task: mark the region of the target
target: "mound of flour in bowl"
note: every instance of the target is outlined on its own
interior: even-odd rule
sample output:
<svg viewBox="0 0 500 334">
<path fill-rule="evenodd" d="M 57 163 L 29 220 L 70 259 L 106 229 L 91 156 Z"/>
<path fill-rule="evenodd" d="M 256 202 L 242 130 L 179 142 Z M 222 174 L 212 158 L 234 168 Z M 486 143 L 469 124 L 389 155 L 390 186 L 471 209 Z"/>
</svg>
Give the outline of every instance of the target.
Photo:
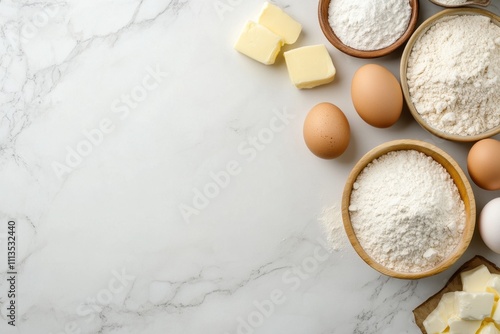
<svg viewBox="0 0 500 334">
<path fill-rule="evenodd" d="M 372 50 L 378 50 L 391 45 L 395 42 L 404 34 L 408 27 L 410 21 L 412 10 L 408 0 L 331 0 L 329 8 L 329 23 L 336 36 L 346 45 L 355 49 L 367 51 Z"/>
<path fill-rule="evenodd" d="M 477 15 L 458 15 L 441 19 L 431 27 L 416 41 L 409 56 L 407 70 L 407 82 L 411 99 L 417 111 L 428 124 L 439 131 L 454 135 L 466 136 L 477 135 L 500 125 L 500 27 L 493 23 L 488 17 Z"/>
<path fill-rule="evenodd" d="M 414 150 L 403 150 L 390 152 L 374 160 L 364 168 L 357 178 L 351 194 L 349 210 L 351 222 L 356 236 L 362 247 L 370 257 L 385 267 L 400 272 L 414 273 L 430 269 L 443 260 L 457 247 L 465 227 L 465 207 L 455 184 L 444 167 L 429 156 Z"/>
</svg>

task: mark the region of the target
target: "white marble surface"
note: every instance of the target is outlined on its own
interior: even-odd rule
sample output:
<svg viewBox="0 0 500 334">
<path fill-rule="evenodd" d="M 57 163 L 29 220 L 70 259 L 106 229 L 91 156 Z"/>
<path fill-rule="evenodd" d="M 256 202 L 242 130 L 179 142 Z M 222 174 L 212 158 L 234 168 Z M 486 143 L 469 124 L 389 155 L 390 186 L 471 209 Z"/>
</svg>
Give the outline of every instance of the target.
<svg viewBox="0 0 500 334">
<path fill-rule="evenodd" d="M 1 310 L 0 333 L 313 333 L 323 334 L 368 333 L 419 333 L 411 311 L 442 286 L 456 268 L 477 253 L 500 264 L 500 257 L 488 251 L 477 234 L 467 252 L 454 267 L 435 277 L 414 281 L 390 279 L 369 268 L 348 245 L 330 253 L 324 250 L 325 237 L 318 220 L 323 209 L 339 202 L 345 178 L 356 161 L 374 145 L 396 138 L 417 138 L 436 144 L 450 153 L 464 168 L 469 145 L 444 142 L 421 129 L 406 111 L 395 127 L 383 130 L 370 127 L 357 116 L 350 100 L 350 80 L 357 67 L 370 62 L 382 63 L 397 75 L 401 51 L 374 61 L 351 58 L 334 49 L 322 34 L 317 21 L 317 1 L 274 1 L 303 24 L 303 34 L 295 46 L 326 43 L 339 73 L 334 83 L 306 91 L 299 91 L 290 84 L 282 56 L 274 66 L 266 67 L 235 52 L 231 47 L 244 23 L 258 14 L 262 1 L 220 0 L 119 0 L 18 1 L 0 1 L 1 36 L 0 41 L 0 219 L 1 223 L 0 282 Z M 326 161 L 315 158 L 304 145 L 301 130 L 306 113 L 316 102 L 331 101 L 343 109 L 350 121 L 353 135 L 349 150 L 338 160 Z M 17 250 L 16 327 L 7 325 L 7 222 L 11 219 L 17 223 Z M 210 186 L 213 176 L 225 170 L 232 173 L 206 202 L 196 196 L 196 192 Z M 478 208 L 500 194 L 475 188 Z M 441 9 L 426 0 L 421 0 L 421 21 Z M 195 201 L 199 209 L 186 218 L 180 212 Z M 499 14 L 500 1 L 494 0 L 489 9 Z M 74 151 L 84 152 L 84 157 L 74 155 Z M 260 136 L 266 143 L 253 141 Z"/>
</svg>

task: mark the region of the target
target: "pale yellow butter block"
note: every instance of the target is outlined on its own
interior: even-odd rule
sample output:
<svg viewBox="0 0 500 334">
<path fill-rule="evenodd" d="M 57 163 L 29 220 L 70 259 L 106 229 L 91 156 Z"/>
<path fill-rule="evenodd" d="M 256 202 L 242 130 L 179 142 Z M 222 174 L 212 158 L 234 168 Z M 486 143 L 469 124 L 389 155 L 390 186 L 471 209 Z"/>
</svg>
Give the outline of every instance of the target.
<svg viewBox="0 0 500 334">
<path fill-rule="evenodd" d="M 486 291 L 493 293 L 494 293 L 497 299 L 500 297 L 500 275 L 496 274 L 491 274 L 491 278 L 487 284 L 486 287 Z"/>
<path fill-rule="evenodd" d="M 487 284 L 488 284 L 491 278 L 491 274 L 485 265 L 481 265 L 473 269 L 460 274 L 462 282 L 463 287 L 463 291 L 470 292 L 481 292 L 486 291 Z"/>
<path fill-rule="evenodd" d="M 248 21 L 240 35 L 234 47 L 238 51 L 243 54 L 266 65 L 274 64 L 276 58 L 279 53 L 283 43 L 282 37 L 274 33 L 267 28 L 259 24 L 252 21 Z"/>
<path fill-rule="evenodd" d="M 437 306 L 427 317 L 423 322 L 423 324 L 428 334 L 438 334 L 443 333 L 448 326 L 448 320 L 455 315 L 455 292 L 444 293 Z"/>
<path fill-rule="evenodd" d="M 446 320 L 442 318 L 438 309 L 434 309 L 426 318 L 423 322 L 423 325 L 427 333 L 431 334 L 435 334 L 442 333 L 448 326 L 447 318 Z"/>
<path fill-rule="evenodd" d="M 492 319 L 498 324 L 500 324 L 500 301 L 497 301 L 495 304 L 494 310 L 492 314 Z"/>
<path fill-rule="evenodd" d="M 493 310 L 494 302 L 494 296 L 492 293 L 484 292 L 476 292 L 472 293 L 460 291 L 455 292 L 455 304 L 457 316 L 465 320 L 482 320 L 486 318 L 491 316 Z"/>
<path fill-rule="evenodd" d="M 476 333 L 480 327 L 482 322 L 481 320 L 474 321 L 470 321 L 459 319 L 461 318 L 454 317 L 449 320 L 449 333 L 452 334 L 476 334 Z"/>
<path fill-rule="evenodd" d="M 298 22 L 293 19 L 286 13 L 280 8 L 267 2 L 264 5 L 260 15 L 258 19 L 258 23 L 266 27 L 278 35 L 281 36 L 286 44 L 292 44 L 296 42 L 300 34 L 302 29 L 302 25 Z"/>
<path fill-rule="evenodd" d="M 335 78 L 336 70 L 327 49 L 324 45 L 312 45 L 298 48 L 285 52 L 284 55 L 290 78 L 294 85 L 298 88 L 311 88 L 332 82 Z"/>
<path fill-rule="evenodd" d="M 479 334 L 500 334 L 500 332 L 493 323 L 487 323 L 485 326 L 481 327 L 481 329 L 476 333 Z"/>
</svg>

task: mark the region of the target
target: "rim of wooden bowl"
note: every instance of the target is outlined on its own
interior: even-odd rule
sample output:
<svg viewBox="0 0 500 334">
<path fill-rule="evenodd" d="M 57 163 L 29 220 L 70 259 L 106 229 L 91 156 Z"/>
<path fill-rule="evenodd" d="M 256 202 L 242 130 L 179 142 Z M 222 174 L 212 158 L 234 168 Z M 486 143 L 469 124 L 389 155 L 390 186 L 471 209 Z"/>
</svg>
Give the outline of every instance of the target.
<svg viewBox="0 0 500 334">
<path fill-rule="evenodd" d="M 418 279 L 435 275 L 445 270 L 451 266 L 463 255 L 470 243 L 474 232 L 476 219 L 476 205 L 473 191 L 469 182 L 466 176 L 456 161 L 444 151 L 433 145 L 423 141 L 408 139 L 401 139 L 384 143 L 374 148 L 367 153 L 359 160 L 350 173 L 348 177 L 343 191 L 342 202 L 342 218 L 344 227 L 349 240 L 354 249 L 363 260 L 374 269 L 383 274 L 391 277 L 403 279 Z M 459 243 L 452 253 L 435 267 L 429 270 L 414 273 L 408 272 L 400 272 L 389 269 L 380 264 L 368 255 L 359 243 L 351 223 L 349 211 L 350 199 L 354 183 L 361 172 L 367 165 L 375 159 L 392 151 L 398 151 L 401 150 L 415 150 L 423 153 L 431 157 L 446 169 L 454 181 L 457 187 L 465 206 L 466 219 L 464 231 L 462 235 Z"/>
<path fill-rule="evenodd" d="M 448 140 L 458 142 L 472 142 L 491 137 L 500 133 L 500 125 L 480 134 L 471 136 L 465 136 L 450 134 L 437 129 L 428 124 L 418 112 L 412 101 L 409 91 L 407 79 L 407 70 L 409 57 L 415 43 L 424 33 L 438 21 L 448 16 L 463 15 L 479 15 L 489 17 L 496 24 L 500 27 L 500 17 L 484 9 L 472 8 L 459 8 L 457 9 L 445 9 L 430 17 L 419 26 L 410 38 L 406 45 L 402 55 L 400 66 L 400 78 L 403 95 L 412 115 L 420 126 L 435 136 Z"/>
<path fill-rule="evenodd" d="M 401 37 L 392 44 L 382 49 L 365 51 L 356 49 L 345 45 L 335 34 L 329 23 L 329 5 L 331 0 L 319 0 L 318 11 L 319 24 L 325 36 L 332 45 L 342 52 L 349 55 L 360 58 L 375 58 L 387 55 L 393 52 L 408 40 L 416 28 L 419 14 L 419 0 L 409 0 L 412 9 L 412 13 L 410 19 L 407 29 Z"/>
</svg>

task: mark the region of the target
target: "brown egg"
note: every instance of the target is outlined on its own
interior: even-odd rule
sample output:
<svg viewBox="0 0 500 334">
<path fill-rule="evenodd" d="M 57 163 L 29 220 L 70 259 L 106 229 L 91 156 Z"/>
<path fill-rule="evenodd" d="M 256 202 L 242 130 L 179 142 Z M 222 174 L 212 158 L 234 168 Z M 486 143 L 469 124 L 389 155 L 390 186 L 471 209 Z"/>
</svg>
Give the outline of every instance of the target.
<svg viewBox="0 0 500 334">
<path fill-rule="evenodd" d="M 348 120 L 342 111 L 336 106 L 330 103 L 320 103 L 312 108 L 306 117 L 304 124 L 303 132 L 305 143 L 312 153 L 321 158 L 326 159 L 332 159 L 338 157 L 347 149 L 350 138 L 350 128 Z"/>
<path fill-rule="evenodd" d="M 358 69 L 353 77 L 351 85 L 351 95 L 354 106 L 360 117 L 367 123 L 375 127 L 382 128 L 386 128 L 392 126 L 399 118 L 401 114 L 403 106 L 403 96 L 400 84 L 394 75 L 388 70 L 380 65 L 372 64 L 367 64 Z"/>
<path fill-rule="evenodd" d="M 500 141 L 493 139 L 483 139 L 473 145 L 469 152 L 467 160 L 467 166 L 469 174 L 473 181 L 480 187 L 487 190 L 500 190 Z"/>
</svg>

